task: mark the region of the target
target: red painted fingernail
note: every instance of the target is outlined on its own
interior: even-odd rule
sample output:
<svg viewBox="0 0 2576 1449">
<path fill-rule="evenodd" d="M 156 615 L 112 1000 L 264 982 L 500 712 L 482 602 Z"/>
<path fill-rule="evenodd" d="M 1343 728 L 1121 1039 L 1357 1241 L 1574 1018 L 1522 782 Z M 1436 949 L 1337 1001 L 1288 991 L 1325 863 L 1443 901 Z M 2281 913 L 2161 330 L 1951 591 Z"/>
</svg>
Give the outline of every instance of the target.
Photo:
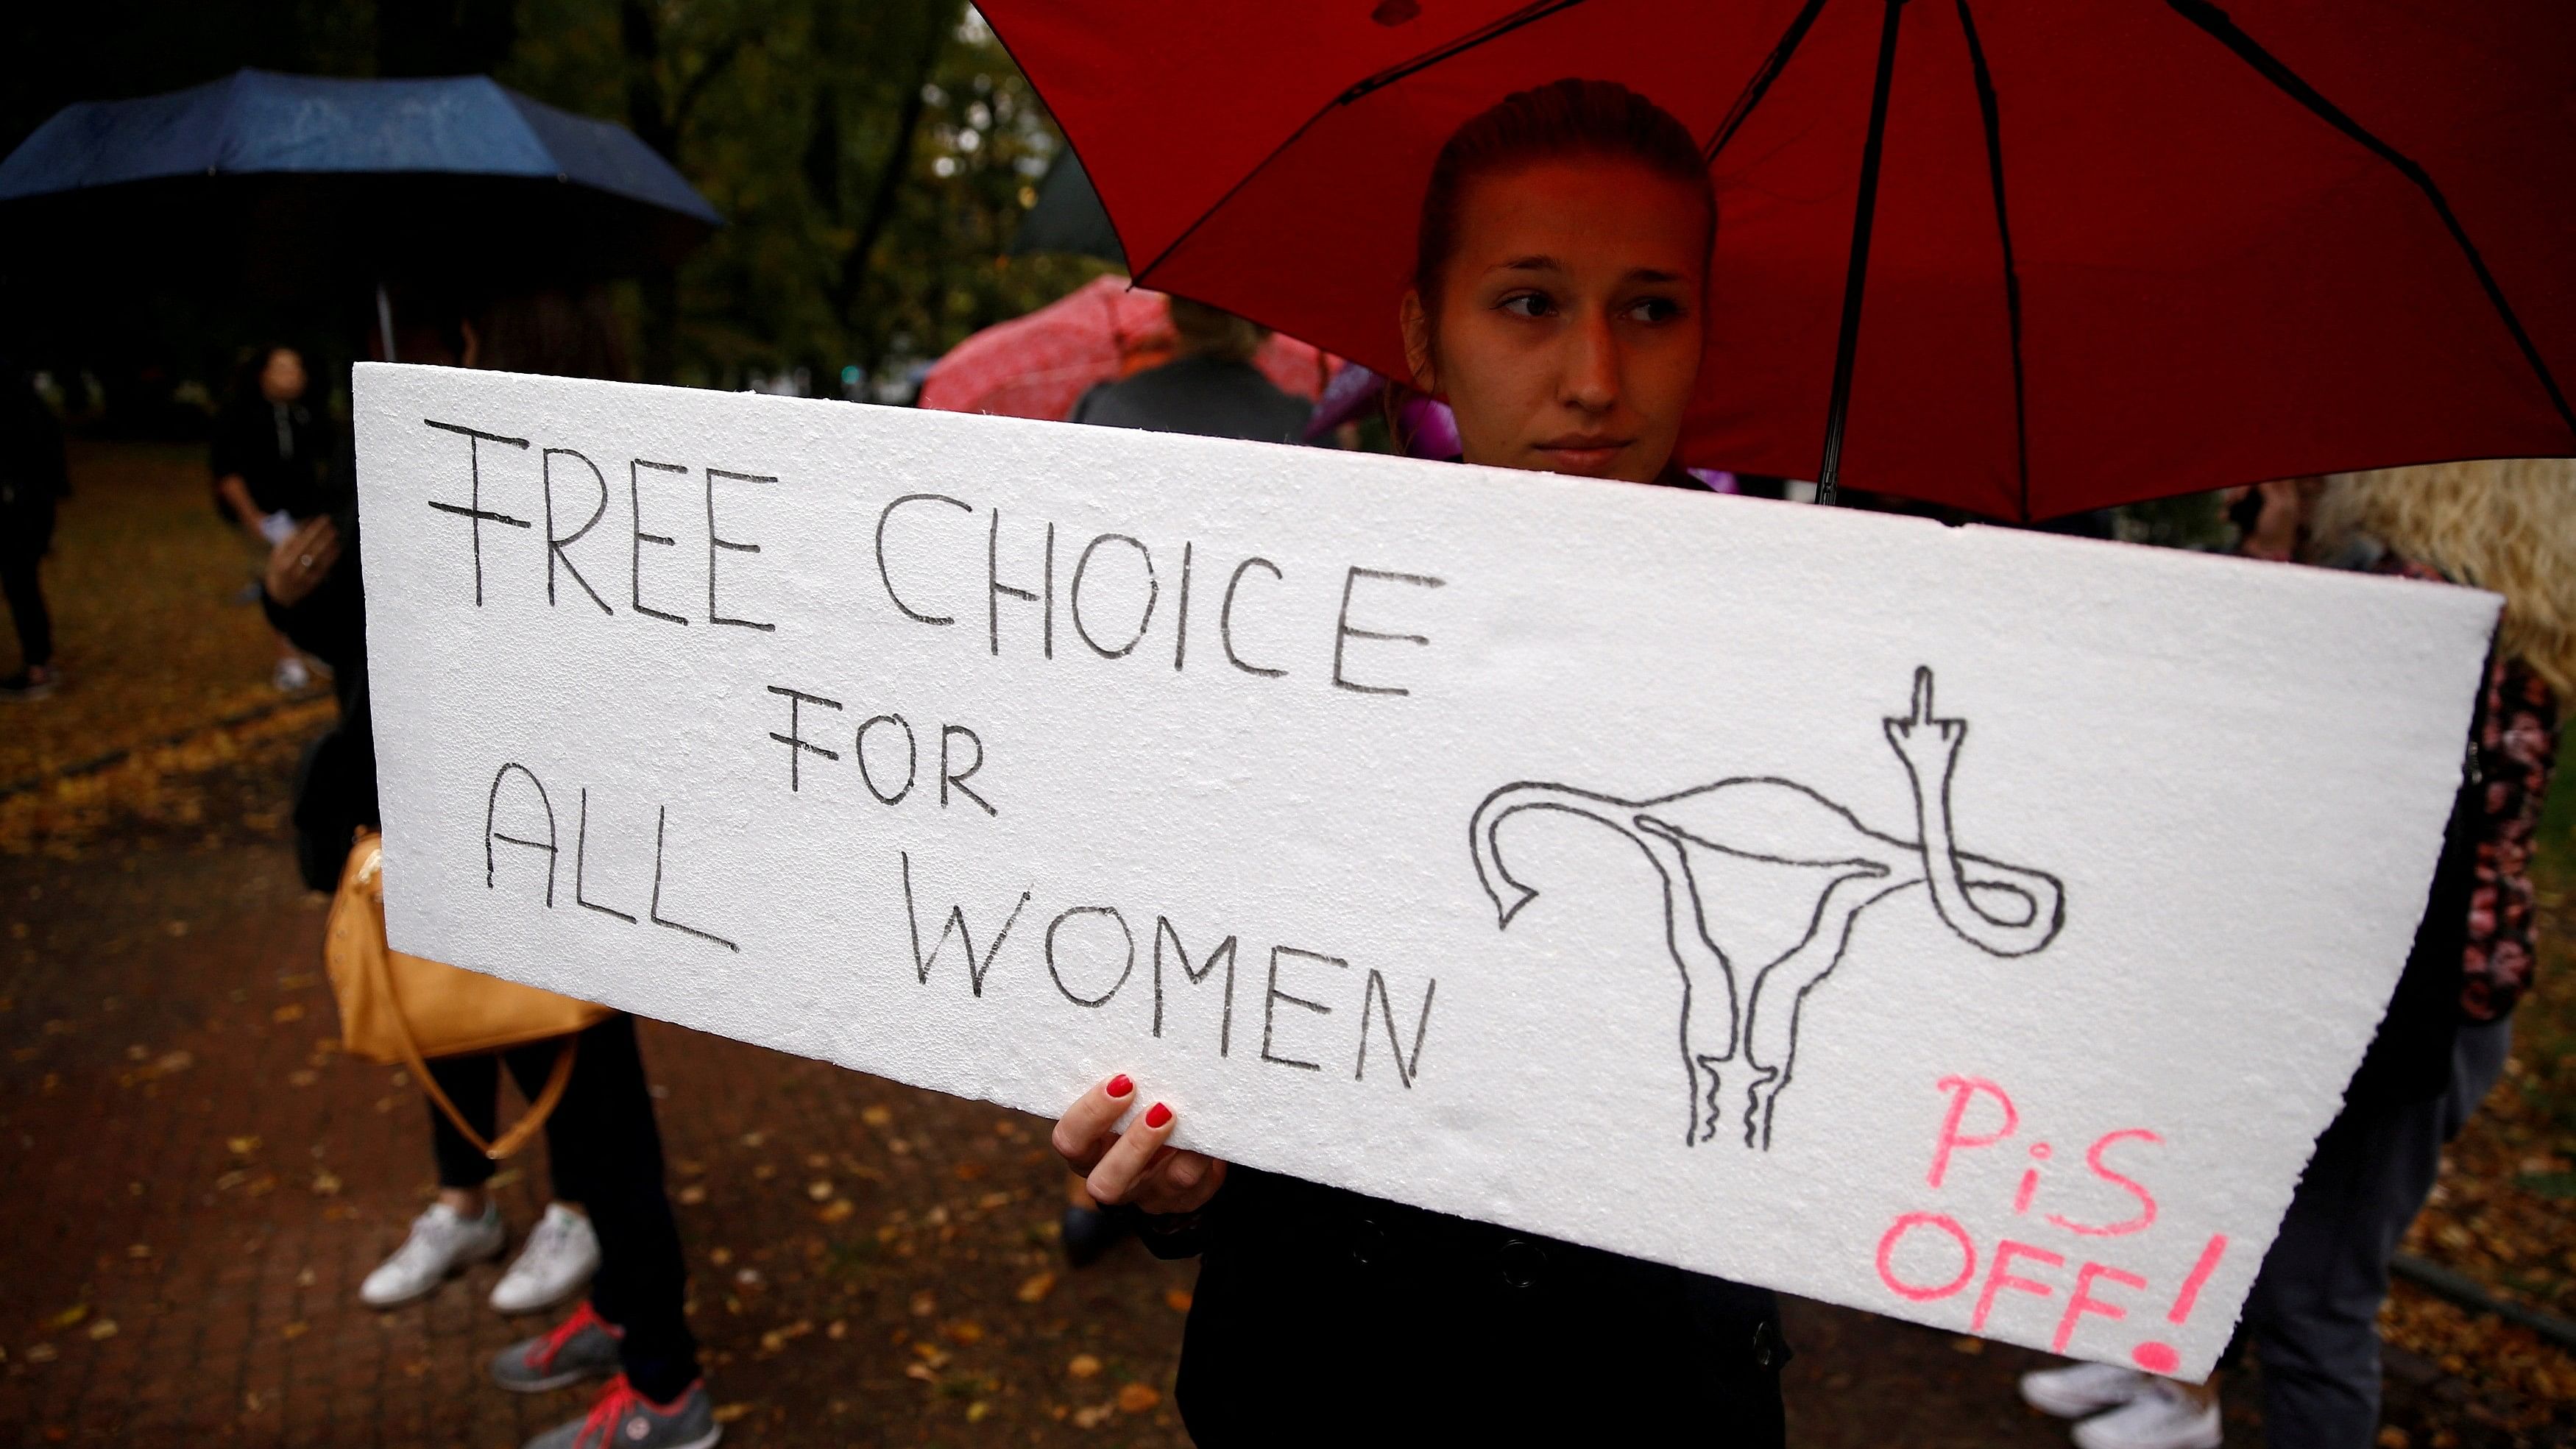
<svg viewBox="0 0 2576 1449">
<path fill-rule="evenodd" d="M 1124 1098 L 1133 1091 L 1133 1083 L 1127 1074 L 1121 1073 L 1114 1076 L 1106 1083 L 1105 1092 L 1112 1098 Z"/>
<path fill-rule="evenodd" d="M 1159 1129 L 1171 1121 L 1173 1114 L 1165 1104 L 1158 1102 L 1149 1109 L 1145 1116 L 1144 1126 Z"/>
</svg>

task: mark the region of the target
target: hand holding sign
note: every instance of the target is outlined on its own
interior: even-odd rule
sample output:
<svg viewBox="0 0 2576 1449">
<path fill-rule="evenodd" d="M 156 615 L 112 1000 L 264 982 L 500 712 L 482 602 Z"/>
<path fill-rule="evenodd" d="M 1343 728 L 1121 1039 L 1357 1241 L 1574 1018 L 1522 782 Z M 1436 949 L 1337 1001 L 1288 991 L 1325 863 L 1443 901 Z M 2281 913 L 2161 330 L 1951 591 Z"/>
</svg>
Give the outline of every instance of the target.
<svg viewBox="0 0 2576 1449">
<path fill-rule="evenodd" d="M 1191 1213 L 1205 1206 L 1223 1184 L 1227 1165 L 1204 1154 L 1167 1147 L 1178 1120 L 1167 1105 L 1156 1101 L 1121 1133 L 1113 1130 L 1117 1121 L 1135 1102 L 1133 1079 L 1121 1072 L 1077 1099 L 1055 1126 L 1051 1141 L 1055 1149 L 1085 1181 L 1092 1198 L 1105 1205 L 1131 1204 L 1154 1215 Z"/>
</svg>

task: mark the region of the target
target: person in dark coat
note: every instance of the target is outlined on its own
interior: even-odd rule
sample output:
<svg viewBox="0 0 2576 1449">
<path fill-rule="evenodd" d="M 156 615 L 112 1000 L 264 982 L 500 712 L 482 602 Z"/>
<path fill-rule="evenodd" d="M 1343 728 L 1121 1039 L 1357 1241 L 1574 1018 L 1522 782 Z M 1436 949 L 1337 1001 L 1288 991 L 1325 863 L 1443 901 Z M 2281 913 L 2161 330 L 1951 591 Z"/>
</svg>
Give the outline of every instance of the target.
<svg viewBox="0 0 2576 1449">
<path fill-rule="evenodd" d="M 1123 1072 L 1084 1093 L 1057 1123 L 1052 1142 L 1101 1202 L 1136 1206 L 1148 1245 L 1161 1255 L 1204 1257 L 1185 1330 L 1175 1398 L 1188 1430 L 1203 1449 L 1275 1444 L 1672 1444 L 1778 1449 L 1786 1437 L 1779 1374 L 1789 1355 L 1771 1292 L 1520 1230 L 1434 1212 L 1170 1148 L 1178 1115 Z M 1424 199 L 1419 262 L 1399 314 L 1415 388 L 1452 406 L 1466 463 L 1568 473 L 1613 486 L 1697 486 L 1672 461 L 1699 367 L 1716 202 L 1698 145 L 1680 122 L 1622 86 L 1569 80 L 1515 95 L 1465 125 L 1443 149 Z M 1582 1105 L 1568 1101 L 1564 1131 L 1577 1131 Z"/>
<path fill-rule="evenodd" d="M 0 700 L 27 701 L 50 695 L 57 687 L 50 615 L 38 570 L 52 543 L 58 502 L 70 492 L 60 423 L 35 390 L 32 376 L 13 362 L 0 357 L 0 595 L 5 595 L 20 649 L 21 667 L 0 681 Z"/>
<path fill-rule="evenodd" d="M 555 1328 L 503 1347 L 489 1362 L 490 1376 L 504 1389 L 538 1394 L 594 1377 L 609 1380 L 590 1412 L 531 1439 L 529 1449 L 656 1449 L 713 1444 L 721 1435 L 686 1315 L 686 1266 L 666 1187 L 663 1149 L 632 1016 L 618 1012 L 581 1032 L 570 1083 L 545 1128 L 555 1202 L 493 1295 L 496 1309 L 532 1312 L 589 1287 Z M 262 591 L 270 618 L 283 634 L 333 665 L 343 712 L 340 727 L 310 750 L 300 771 L 295 811 L 300 862 L 317 889 L 335 883 L 356 828 L 380 823 L 354 489 L 337 508 L 299 524 L 271 553 Z M 465 319 L 410 330 L 399 342 L 404 358 L 529 373 L 616 378 L 622 371 L 611 312 L 603 295 L 544 292 L 503 298 Z M 389 1307 L 432 1293 L 458 1267 L 500 1254 L 506 1242 L 499 1214 L 485 1187 L 497 1168 L 433 1105 L 429 1113 L 441 1191 L 397 1250 L 360 1288 L 370 1306 Z M 506 1065 L 530 1100 L 537 1098 L 562 1045 L 551 1039 L 500 1052 L 435 1058 L 431 1075 L 487 1139 L 494 1135 L 499 1070 Z M 550 1286 L 519 1301 L 505 1301 L 515 1278 L 548 1277 Z M 568 1242 L 590 1245 L 578 1273 L 557 1273 Z M 354 478 L 354 459 L 340 451 L 342 477 Z M 443 308 L 405 308 L 432 317 Z"/>
<path fill-rule="evenodd" d="M 265 558 L 300 523 L 330 511 L 328 449 L 307 398 L 308 380 L 302 355 L 293 347 L 271 346 L 256 350 L 242 368 L 232 397 L 217 419 L 210 460 L 218 511 L 241 530 L 255 557 Z M 297 693 L 312 683 L 307 662 L 286 636 L 280 633 L 273 682 L 282 692 Z"/>
<path fill-rule="evenodd" d="M 1098 384 L 1082 394 L 1068 420 L 1098 425 L 1280 443 L 1301 442 L 1312 405 L 1278 388 L 1251 360 L 1269 334 L 1248 320 L 1176 295 L 1168 303 L 1178 351 L 1173 360 L 1113 382 Z"/>
</svg>

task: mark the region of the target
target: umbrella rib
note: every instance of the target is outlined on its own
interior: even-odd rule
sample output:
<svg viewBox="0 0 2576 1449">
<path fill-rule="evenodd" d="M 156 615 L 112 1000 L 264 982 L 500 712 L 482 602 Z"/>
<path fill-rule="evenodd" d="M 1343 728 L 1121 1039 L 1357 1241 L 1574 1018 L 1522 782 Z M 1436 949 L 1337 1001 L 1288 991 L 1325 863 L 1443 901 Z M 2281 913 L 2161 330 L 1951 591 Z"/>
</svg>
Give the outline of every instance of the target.
<svg viewBox="0 0 2576 1449">
<path fill-rule="evenodd" d="M 1749 80 L 1704 149 L 1704 160 L 1711 165 L 1766 95 L 1770 87 L 1799 47 L 1823 6 L 1825 0 L 1807 0 L 1785 30 L 1763 64 Z"/>
<path fill-rule="evenodd" d="M 1850 391 L 1858 343 L 1886 123 L 1900 23 L 1906 0 L 1885 0 L 1884 18 L 1862 163 L 1829 399 L 1825 440 L 1821 455 L 1816 502 L 1830 507 L 1836 500 Z"/>
<path fill-rule="evenodd" d="M 2015 420 L 2017 476 L 2021 519 L 2031 517 L 2022 299 L 2009 217 L 1997 95 L 1967 0 L 1955 0 L 1967 47 L 1981 115 L 2000 246 L 2008 323 Z"/>
<path fill-rule="evenodd" d="M 2170 8 L 2220 42 L 2276 88 L 2391 166 L 2421 191 L 2472 269 L 2485 294 L 2571 434 L 2576 432 L 2576 413 L 2479 251 L 2428 170 L 2361 124 L 2234 23 L 2226 13 L 2206 0 L 2165 0 Z"/>
<path fill-rule="evenodd" d="M 1141 285 L 1221 209 L 1327 115 L 1375 91 L 1555 13 L 1580 4 L 1584 0 L 1537 0 L 1521 9 L 1491 22 L 1486 26 L 1359 81 L 1310 116 L 1271 150 L 1258 164 L 1246 170 L 1232 185 L 1143 267 L 1132 274 Z"/>
</svg>

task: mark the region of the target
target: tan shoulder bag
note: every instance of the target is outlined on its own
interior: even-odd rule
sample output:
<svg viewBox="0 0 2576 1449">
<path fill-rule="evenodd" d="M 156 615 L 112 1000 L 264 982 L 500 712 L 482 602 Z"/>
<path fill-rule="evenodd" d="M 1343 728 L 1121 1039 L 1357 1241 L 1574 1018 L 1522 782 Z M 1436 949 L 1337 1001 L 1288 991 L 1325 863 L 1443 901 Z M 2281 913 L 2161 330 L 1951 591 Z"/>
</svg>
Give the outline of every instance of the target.
<svg viewBox="0 0 2576 1449">
<path fill-rule="evenodd" d="M 351 850 L 328 921 L 324 951 L 348 1053 L 374 1062 L 406 1065 L 433 1101 L 467 1140 L 495 1160 L 507 1157 L 532 1137 L 561 1100 L 573 1070 L 577 1033 L 611 1014 L 612 1009 L 389 949 L 383 912 L 381 840 L 375 832 L 361 832 Z M 545 1087 L 516 1124 L 494 1142 L 483 1139 L 431 1077 L 425 1059 L 488 1052 L 560 1037 L 565 1039 Z"/>
</svg>

